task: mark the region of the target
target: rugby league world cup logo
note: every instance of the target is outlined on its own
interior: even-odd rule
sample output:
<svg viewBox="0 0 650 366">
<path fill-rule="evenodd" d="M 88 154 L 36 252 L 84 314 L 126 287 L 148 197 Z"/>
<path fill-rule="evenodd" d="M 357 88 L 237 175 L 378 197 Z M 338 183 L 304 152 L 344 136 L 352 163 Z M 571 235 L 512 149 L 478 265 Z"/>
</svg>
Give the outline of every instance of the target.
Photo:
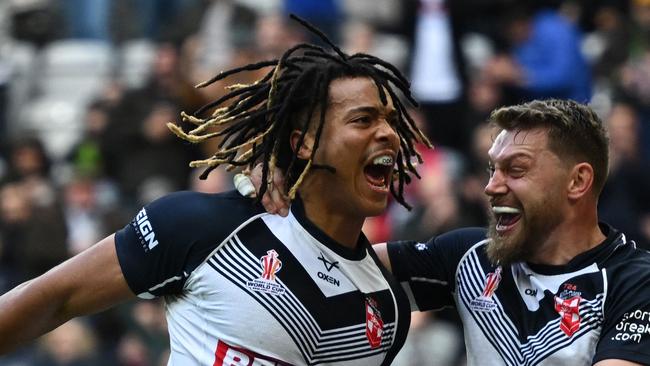
<svg viewBox="0 0 650 366">
<path fill-rule="evenodd" d="M 487 274 L 483 291 L 481 295 L 470 302 L 470 306 L 473 310 L 483 312 L 487 312 L 491 311 L 496 307 L 496 303 L 492 297 L 498 286 L 501 280 L 501 274 L 502 270 L 500 266 L 492 272 Z"/>
<path fill-rule="evenodd" d="M 276 273 L 280 271 L 282 267 L 282 262 L 279 258 L 279 254 L 273 249 L 267 251 L 267 255 L 260 257 L 260 263 L 262 267 L 262 272 L 260 277 L 256 279 L 247 282 L 247 287 L 252 290 L 255 291 L 268 293 L 276 295 L 282 294 L 285 292 L 285 288 L 280 284 L 276 282 Z"/>
</svg>

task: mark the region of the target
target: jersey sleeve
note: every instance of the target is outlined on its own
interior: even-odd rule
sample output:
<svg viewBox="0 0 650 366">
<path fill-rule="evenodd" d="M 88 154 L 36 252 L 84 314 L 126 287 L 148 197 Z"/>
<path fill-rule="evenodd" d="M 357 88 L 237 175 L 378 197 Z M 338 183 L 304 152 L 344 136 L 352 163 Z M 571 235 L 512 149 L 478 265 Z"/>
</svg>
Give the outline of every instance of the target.
<svg viewBox="0 0 650 366">
<path fill-rule="evenodd" d="M 458 264 L 465 253 L 472 245 L 485 238 L 485 230 L 477 228 L 468 228 L 449 232 L 433 238 L 425 243 L 410 241 L 404 241 L 388 243 L 388 252 L 393 273 L 398 280 L 402 282 L 414 309 L 422 311 L 440 309 L 454 304 L 452 293 L 455 289 L 455 275 Z"/>
<path fill-rule="evenodd" d="M 214 195 L 192 192 L 177 192 L 157 200 L 143 207 L 127 226 L 115 233 L 115 242 L 118 259 L 125 278 L 131 290 L 141 298 L 147 298 L 180 293 L 187 279 L 194 269 L 224 240 L 243 222 L 260 211 L 253 201 L 232 192 L 225 194 Z"/>
<path fill-rule="evenodd" d="M 601 336 L 594 356 L 593 363 L 609 359 L 621 359 L 646 365 L 650 365 L 650 263 L 642 263 L 638 266 L 643 260 L 639 259 L 632 259 L 619 268 L 612 271 L 608 274 L 609 293 L 604 306 L 604 319 Z"/>
</svg>

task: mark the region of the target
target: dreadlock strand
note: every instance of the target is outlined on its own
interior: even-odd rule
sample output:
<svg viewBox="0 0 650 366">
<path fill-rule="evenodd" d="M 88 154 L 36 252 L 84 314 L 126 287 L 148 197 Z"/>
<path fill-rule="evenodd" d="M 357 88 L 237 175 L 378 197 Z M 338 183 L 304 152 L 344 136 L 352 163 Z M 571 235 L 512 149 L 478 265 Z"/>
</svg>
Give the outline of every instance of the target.
<svg viewBox="0 0 650 366">
<path fill-rule="evenodd" d="M 408 129 L 417 135 L 417 140 L 425 145 L 431 149 L 433 146 L 430 141 L 416 124 L 402 103 L 392 90 L 389 89 L 389 92 L 400 117 L 400 121 L 406 121 L 406 129 Z M 412 145 L 409 139 L 409 145 L 413 146 Z"/>
<path fill-rule="evenodd" d="M 309 159 L 305 167 L 302 171 L 300 175 L 289 191 L 288 196 L 290 200 L 294 200 L 297 191 L 304 179 L 308 172 L 309 172 L 312 165 L 312 159 Z"/>
<path fill-rule="evenodd" d="M 404 173 L 403 169 L 400 167 L 398 167 L 400 174 L 399 173 L 398 188 L 398 194 L 396 198 L 397 199 L 398 199 L 403 206 L 407 208 L 407 210 L 411 210 L 412 208 L 405 200 L 403 195 L 404 193 L 404 183 L 405 179 L 407 179 L 408 175 Z M 398 158 L 400 158 L 399 155 L 398 153 Z"/>
<path fill-rule="evenodd" d="M 314 139 L 314 143 L 309 160 L 296 181 L 291 188 L 288 195 L 291 200 L 295 197 L 296 192 L 302 183 L 306 175 L 312 166 L 314 157 L 319 145 L 320 139 L 324 125 L 326 109 L 324 105 L 320 110 L 320 115 L 317 130 Z M 329 91 L 327 87 L 322 87 L 319 91 L 318 95 L 316 99 L 322 101 L 326 105 Z M 327 67 L 324 72 L 320 74 L 322 79 L 326 85 L 331 76 L 331 68 Z M 294 159 L 297 158 L 297 148 L 294 154 Z M 304 138 L 304 133 L 300 136 Z"/>
<path fill-rule="evenodd" d="M 316 69 L 312 68 L 299 76 L 288 91 L 286 96 L 284 98 L 291 100 L 295 97 L 297 92 L 302 88 L 302 84 L 307 80 L 312 77 L 312 74 L 316 73 Z M 281 141 L 278 136 L 282 130 L 281 128 L 277 128 L 276 132 L 272 138 L 274 142 L 271 154 L 271 161 L 269 162 L 271 171 L 271 179 L 273 178 L 274 170 L 276 164 L 277 156 Z M 288 103 L 282 107 L 278 113 L 280 115 L 284 115 L 285 111 L 288 107 Z M 298 147 L 302 145 L 302 141 L 304 138 L 304 133 L 302 133 L 300 141 Z M 309 126 L 309 120 L 308 119 L 304 125 L 308 128 Z M 309 114 L 311 117 L 311 110 Z M 306 131 L 305 127 L 302 129 Z"/>
<path fill-rule="evenodd" d="M 296 151 L 302 147 L 306 134 L 310 127 L 312 117 L 315 110 L 317 106 L 319 99 L 317 98 L 312 98 L 308 111 L 305 122 L 302 127 L 300 136 L 298 141 L 296 145 Z M 319 74 L 318 74 L 315 81 L 315 90 L 320 90 L 324 82 L 323 77 Z M 294 165 L 297 160 L 297 152 L 292 158 L 287 169 L 287 172 L 291 172 Z"/>
<path fill-rule="evenodd" d="M 325 34 L 316 28 L 308 22 L 293 14 L 290 14 L 290 17 L 295 20 L 322 39 L 325 43 L 329 45 L 343 60 L 347 60 L 347 56 L 342 52 L 339 47 L 334 44 Z"/>
<path fill-rule="evenodd" d="M 322 53 L 310 51 L 306 51 L 304 54 L 304 57 L 313 57 L 323 59 L 327 59 L 338 63 L 342 65 L 349 66 L 349 62 L 348 64 L 345 59 L 341 59 L 333 55 L 326 53 Z"/>
<path fill-rule="evenodd" d="M 226 101 L 231 99 L 239 95 L 243 94 L 252 93 L 257 90 L 265 87 L 265 84 L 258 84 L 234 90 L 232 92 L 228 93 L 215 101 L 209 103 L 199 108 L 193 115 L 199 115 L 210 109 L 222 104 Z"/>
<path fill-rule="evenodd" d="M 237 150 L 249 144 L 251 144 L 261 140 L 268 134 L 271 132 L 274 126 L 272 123 L 267 130 L 251 139 L 252 140 L 230 147 L 226 148 L 226 149 L 221 151 L 220 153 L 224 153 L 224 154 L 232 152 Z"/>
<path fill-rule="evenodd" d="M 188 134 L 195 135 L 201 132 L 210 127 L 218 126 L 233 122 L 242 122 L 248 119 L 252 119 L 270 113 L 274 112 L 278 108 L 266 109 L 260 109 L 255 110 L 242 112 L 236 115 L 232 115 L 226 114 L 217 118 L 213 118 L 206 120 L 203 124 L 196 128 L 190 131 Z M 223 132 L 223 131 L 214 136 L 220 136 L 229 132 Z"/>
<path fill-rule="evenodd" d="M 410 83 L 407 78 L 403 75 L 401 71 L 393 65 L 372 55 L 364 53 L 356 53 L 349 58 L 352 59 L 361 59 L 368 63 L 372 65 L 378 65 L 388 70 L 399 79 L 402 83 L 408 87 L 410 87 Z"/>
<path fill-rule="evenodd" d="M 217 132 L 215 132 L 203 135 L 191 135 L 186 133 L 177 125 L 169 121 L 166 125 L 175 135 L 189 142 L 194 143 L 199 143 L 205 140 L 217 135 Z"/>
<path fill-rule="evenodd" d="M 260 69 L 265 67 L 277 65 L 278 60 L 268 60 L 252 64 L 247 65 L 229 70 L 220 72 L 220 73 L 208 80 L 200 83 L 195 86 L 197 88 L 203 88 L 229 76 L 245 71 L 252 71 Z"/>
<path fill-rule="evenodd" d="M 199 125 L 205 122 L 204 121 L 204 120 L 188 114 L 184 111 L 181 112 L 181 117 L 184 122 L 188 122 L 193 124 L 195 125 Z"/>
<path fill-rule="evenodd" d="M 378 69 L 373 69 L 377 74 L 386 79 L 395 85 L 409 102 L 413 106 L 417 107 L 419 104 L 412 95 L 409 90 L 407 85 L 404 84 L 398 79 L 393 75 L 385 71 Z"/>
</svg>

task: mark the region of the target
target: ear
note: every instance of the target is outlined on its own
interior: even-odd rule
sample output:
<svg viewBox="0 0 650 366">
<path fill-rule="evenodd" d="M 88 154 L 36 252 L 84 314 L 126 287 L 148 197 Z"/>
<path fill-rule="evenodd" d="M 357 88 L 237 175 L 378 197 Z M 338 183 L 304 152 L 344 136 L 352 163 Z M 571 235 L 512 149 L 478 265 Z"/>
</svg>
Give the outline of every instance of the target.
<svg viewBox="0 0 650 366">
<path fill-rule="evenodd" d="M 576 164 L 571 170 L 568 188 L 568 197 L 571 199 L 576 200 L 591 192 L 594 178 L 594 171 L 592 165 L 586 162 Z"/>
<path fill-rule="evenodd" d="M 293 152 L 297 153 L 297 157 L 303 160 L 307 160 L 311 157 L 312 151 L 314 144 L 314 138 L 311 132 L 306 133 L 302 142 L 302 144 L 298 149 L 298 144 L 300 140 L 301 131 L 296 129 L 291 132 L 290 139 L 291 147 Z"/>
</svg>

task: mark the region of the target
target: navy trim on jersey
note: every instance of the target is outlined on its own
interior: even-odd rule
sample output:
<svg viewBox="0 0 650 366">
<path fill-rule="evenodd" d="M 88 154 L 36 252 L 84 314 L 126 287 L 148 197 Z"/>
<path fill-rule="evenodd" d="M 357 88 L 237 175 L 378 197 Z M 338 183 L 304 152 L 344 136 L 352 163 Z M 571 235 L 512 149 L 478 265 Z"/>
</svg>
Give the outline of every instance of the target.
<svg viewBox="0 0 650 366">
<path fill-rule="evenodd" d="M 118 231 L 115 236 L 117 254 L 122 271 L 129 287 L 136 294 L 146 298 L 180 293 L 186 280 L 192 272 L 214 249 L 215 243 L 205 238 L 224 238 L 242 223 L 242 219 L 264 212 L 263 208 L 252 199 L 243 197 L 235 191 L 216 194 L 208 194 L 185 191 L 170 194 L 145 206 L 139 215 L 123 229 Z M 156 223 L 151 230 L 159 242 L 155 247 L 150 248 L 141 231 L 138 216 L 147 215 L 147 221 Z M 142 249 L 138 250 L 131 247 L 132 243 L 139 243 Z M 205 225 L 205 221 L 219 223 L 212 225 Z M 147 266 L 140 265 L 147 262 Z"/>
</svg>

